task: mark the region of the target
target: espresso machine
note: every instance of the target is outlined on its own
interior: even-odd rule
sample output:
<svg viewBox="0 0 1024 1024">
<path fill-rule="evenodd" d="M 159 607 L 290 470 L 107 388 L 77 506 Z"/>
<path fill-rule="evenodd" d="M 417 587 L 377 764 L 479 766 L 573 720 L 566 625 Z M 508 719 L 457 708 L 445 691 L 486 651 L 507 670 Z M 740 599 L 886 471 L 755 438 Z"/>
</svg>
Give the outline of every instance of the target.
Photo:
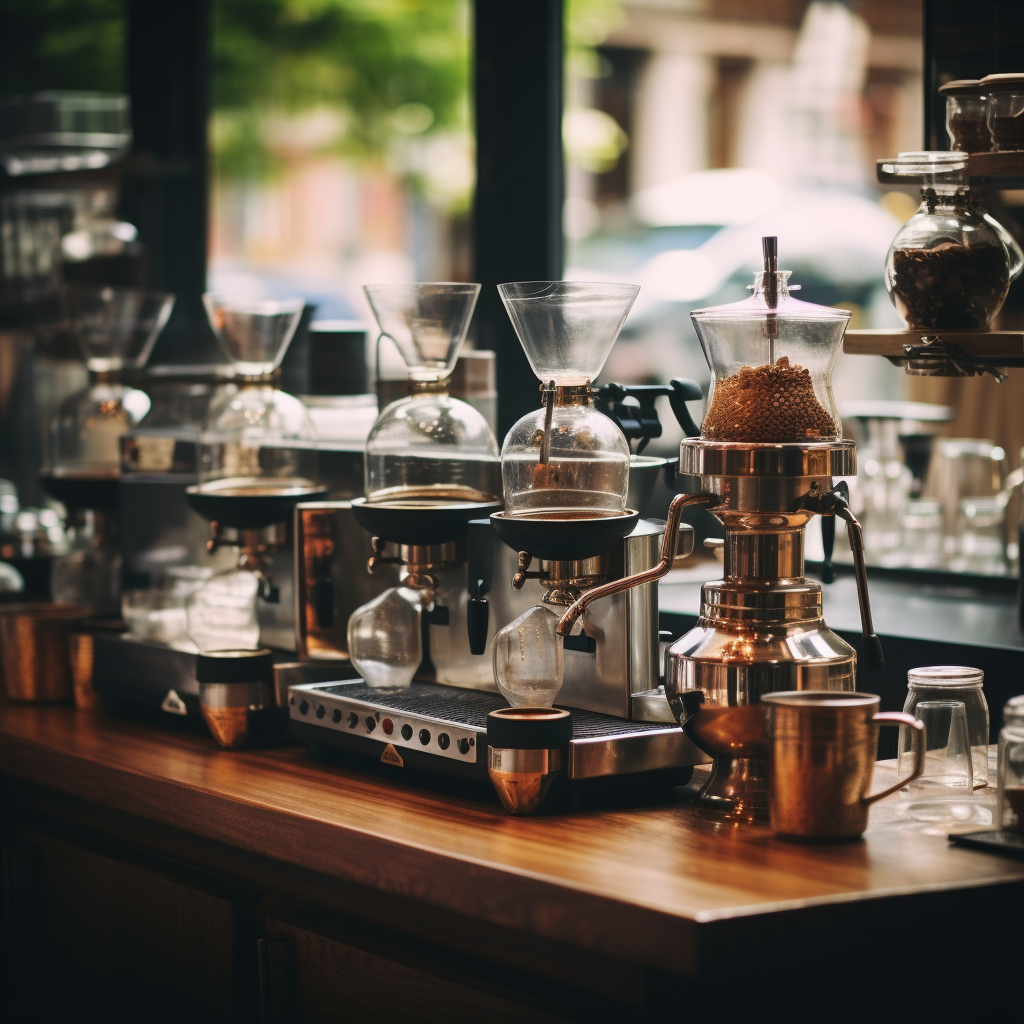
<svg viewBox="0 0 1024 1024">
<path fill-rule="evenodd" d="M 436 442 L 445 435 L 429 417 L 413 418 L 435 442 L 429 474 L 417 481 L 398 458 L 382 476 L 374 475 L 376 426 L 367 444 L 367 497 L 362 501 L 299 506 L 297 511 L 300 650 L 317 662 L 335 658 L 339 679 L 290 686 L 289 707 L 293 734 L 314 743 L 342 747 L 391 764 L 486 779 L 487 715 L 510 704 L 557 702 L 572 709 L 573 729 L 566 771 L 571 780 L 661 772 L 677 779 L 706 758 L 676 726 L 659 685 L 656 579 L 692 548 L 692 529 L 679 527 L 683 501 L 674 507 L 667 527 L 641 519 L 637 510 L 626 508 L 630 458 L 628 442 L 616 423 L 593 407 L 593 385 L 634 299 L 636 287 L 545 283 L 503 287 L 503 298 L 541 384 L 541 407 L 514 427 L 501 450 L 501 501 L 495 475 L 490 486 L 453 491 Z M 356 548 L 342 523 L 360 521 L 372 572 L 390 571 L 389 587 L 350 616 L 343 650 L 337 604 L 339 572 L 356 575 L 338 556 Z M 497 448 L 462 444 L 463 462 L 498 468 Z M 583 615 L 584 631 L 563 637 L 557 628 L 570 612 L 573 624 Z M 382 330 L 394 337 L 402 332 L 387 325 L 368 288 Z M 680 386 L 679 395 L 695 396 L 695 385 Z M 586 598 L 603 600 L 584 616 Z M 404 441 L 387 450 L 413 454 Z M 348 664 L 362 678 L 343 680 Z M 465 481 L 470 465 L 461 465 L 459 479 Z"/>
<path fill-rule="evenodd" d="M 871 626 L 862 532 L 834 478 L 855 474 L 855 444 L 841 437 L 841 423 L 832 394 L 830 376 L 850 315 L 847 311 L 804 303 L 790 297 L 789 271 L 778 271 L 776 238 L 763 239 L 764 270 L 756 275 L 752 296 L 741 302 L 692 312 L 692 319 L 714 379 L 700 436 L 682 440 L 678 471 L 690 480 L 693 495 L 711 511 L 724 527 L 724 578 L 703 585 L 699 623 L 667 649 L 665 687 L 670 707 L 686 733 L 715 759 L 711 777 L 700 792 L 699 807 L 725 821 L 767 820 L 764 723 L 759 702 L 762 693 L 784 690 L 855 690 L 858 655 L 827 627 L 822 617 L 821 586 L 804 577 L 804 527 L 816 515 L 845 519 L 853 553 L 863 631 L 860 670 L 870 670 L 883 665 L 881 648 Z"/>
</svg>

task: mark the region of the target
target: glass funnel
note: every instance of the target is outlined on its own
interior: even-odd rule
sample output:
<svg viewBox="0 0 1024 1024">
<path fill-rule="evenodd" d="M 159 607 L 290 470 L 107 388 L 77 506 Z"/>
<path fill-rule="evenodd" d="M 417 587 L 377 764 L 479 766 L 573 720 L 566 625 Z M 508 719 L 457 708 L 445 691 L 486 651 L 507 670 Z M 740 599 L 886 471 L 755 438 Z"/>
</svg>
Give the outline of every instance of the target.
<svg viewBox="0 0 1024 1024">
<path fill-rule="evenodd" d="M 752 443 L 818 442 L 841 439 L 841 422 L 831 387 L 831 374 L 851 312 L 802 302 L 790 296 L 789 271 L 778 271 L 773 239 L 765 239 L 766 262 L 771 268 L 755 274 L 752 297 L 736 303 L 692 311 L 691 318 L 713 377 L 700 436 L 707 440 Z"/>
<path fill-rule="evenodd" d="M 147 361 L 158 336 L 169 318 L 176 297 L 170 294 L 142 289 L 79 285 L 67 288 L 65 295 L 71 332 L 79 343 L 90 374 L 90 386 L 65 400 L 50 424 L 50 473 L 54 478 L 117 477 L 120 471 L 120 440 L 148 411 L 151 403 L 145 392 L 122 384 L 118 376 L 126 369 L 140 369 Z"/>
<path fill-rule="evenodd" d="M 210 322 L 227 356 L 233 362 L 237 383 L 227 386 L 210 404 L 199 436 L 199 492 L 245 497 L 269 497 L 286 490 L 300 491 L 313 489 L 317 471 L 317 433 L 302 401 L 274 387 L 271 379 L 287 352 L 304 306 L 304 299 L 258 300 L 206 294 L 204 300 Z"/>
<path fill-rule="evenodd" d="M 365 494 L 368 502 L 426 502 L 434 504 L 495 501 L 499 488 L 498 446 L 485 418 L 469 404 L 446 394 L 447 381 L 467 332 L 480 288 L 478 284 L 436 283 L 365 285 L 364 290 L 382 335 L 393 339 L 406 364 L 412 395 L 389 404 L 379 415 L 368 436 L 365 455 Z"/>
<path fill-rule="evenodd" d="M 1024 266 L 1024 253 L 1003 226 L 988 214 L 966 184 L 966 154 L 954 152 L 902 152 L 893 163 L 882 165 L 887 175 L 923 182 L 921 206 L 896 234 L 885 260 L 885 278 L 889 296 L 901 318 L 912 328 L 984 330 L 1002 307 L 1011 283 Z"/>
<path fill-rule="evenodd" d="M 520 282 L 497 286 L 530 364 L 541 381 L 543 403 L 540 409 L 521 418 L 509 431 L 502 448 L 501 464 L 506 515 L 563 518 L 621 515 L 626 509 L 630 453 L 628 443 L 616 423 L 592 407 L 591 381 L 600 373 L 640 288 L 628 284 L 569 282 Z"/>
</svg>

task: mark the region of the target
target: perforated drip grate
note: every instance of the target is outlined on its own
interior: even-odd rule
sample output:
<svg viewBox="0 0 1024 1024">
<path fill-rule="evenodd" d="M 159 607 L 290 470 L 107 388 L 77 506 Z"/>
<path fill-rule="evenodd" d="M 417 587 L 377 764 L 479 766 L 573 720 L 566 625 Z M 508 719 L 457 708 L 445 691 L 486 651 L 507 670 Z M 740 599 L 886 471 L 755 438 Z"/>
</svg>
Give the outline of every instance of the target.
<svg viewBox="0 0 1024 1024">
<path fill-rule="evenodd" d="M 507 706 L 503 698 L 496 694 L 415 681 L 407 690 L 381 691 L 359 683 L 329 685 L 317 688 L 322 692 L 365 702 L 380 708 L 413 715 L 422 715 L 455 724 L 486 731 L 486 719 L 490 711 Z M 664 723 L 635 722 L 588 711 L 571 709 L 575 739 L 587 739 L 652 732 L 675 727 Z"/>
</svg>

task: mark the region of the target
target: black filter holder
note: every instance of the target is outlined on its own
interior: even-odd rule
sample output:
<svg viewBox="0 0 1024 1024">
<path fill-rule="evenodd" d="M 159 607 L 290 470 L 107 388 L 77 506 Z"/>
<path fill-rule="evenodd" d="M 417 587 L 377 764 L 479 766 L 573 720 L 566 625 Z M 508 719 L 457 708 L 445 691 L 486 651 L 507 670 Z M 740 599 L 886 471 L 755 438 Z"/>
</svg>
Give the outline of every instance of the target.
<svg viewBox="0 0 1024 1024">
<path fill-rule="evenodd" d="M 492 747 L 506 749 L 554 749 L 566 747 L 573 737 L 573 725 L 571 713 L 563 709 L 543 708 L 502 708 L 489 713 L 487 717 L 487 744 Z"/>
<path fill-rule="evenodd" d="M 240 650 L 229 649 L 201 653 L 196 656 L 196 678 L 199 683 L 242 683 L 273 682 L 273 655 L 268 649 Z"/>
</svg>

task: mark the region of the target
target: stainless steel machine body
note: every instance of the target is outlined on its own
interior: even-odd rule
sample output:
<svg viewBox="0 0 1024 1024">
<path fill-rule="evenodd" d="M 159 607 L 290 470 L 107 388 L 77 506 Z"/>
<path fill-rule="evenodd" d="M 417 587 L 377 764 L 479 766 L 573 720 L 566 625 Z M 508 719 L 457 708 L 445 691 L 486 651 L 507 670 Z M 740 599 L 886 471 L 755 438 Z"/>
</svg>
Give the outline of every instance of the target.
<svg viewBox="0 0 1024 1024">
<path fill-rule="evenodd" d="M 486 774 L 486 765 L 476 762 L 476 745 L 463 751 L 455 740 L 442 748 L 435 743 L 440 721 L 449 740 L 475 738 L 484 735 L 486 712 L 505 705 L 494 684 L 491 649 L 496 631 L 535 605 L 554 581 L 587 570 L 589 585 L 619 581 L 651 570 L 658 562 L 664 526 L 644 520 L 609 554 L 581 563 L 538 562 L 538 571 L 517 590 L 510 584 L 521 568 L 519 555 L 500 540 L 488 519 L 470 522 L 466 536 L 441 568 L 432 570 L 438 581 L 434 609 L 425 614 L 426 654 L 411 691 L 376 692 L 363 685 L 306 683 L 290 687 L 290 713 L 295 733 L 380 756 L 381 743 L 435 756 L 437 770 L 452 771 L 455 764 L 469 764 Z M 584 620 L 585 631 L 569 638 L 564 653 L 564 678 L 557 704 L 589 714 L 592 730 L 574 739 L 568 776 L 578 778 L 688 766 L 708 760 L 679 730 L 663 697 L 658 712 L 650 711 L 660 681 L 657 585 L 652 581 L 608 596 L 589 607 Z M 321 675 L 325 661 L 337 661 L 339 679 L 348 675 L 347 624 L 351 612 L 398 581 L 401 569 L 390 560 L 411 549 L 377 543 L 357 524 L 349 501 L 303 503 L 296 509 L 296 616 L 298 656 Z M 480 690 L 481 714 L 466 720 L 467 690 Z M 383 713 L 396 728 L 388 734 L 366 728 L 367 714 L 377 723 Z M 693 549 L 692 528 L 683 527 L 677 551 L 681 556 Z M 319 718 L 309 715 L 314 699 L 326 709 Z M 418 739 L 422 729 L 434 737 L 424 748 Z M 411 712 L 401 694 L 418 694 Z M 410 726 L 411 740 L 403 741 L 400 725 Z M 369 558 L 375 558 L 374 575 L 365 572 Z"/>
<path fill-rule="evenodd" d="M 839 514 L 852 519 L 833 489 L 835 477 L 855 474 L 855 451 L 853 441 L 779 444 L 740 444 L 688 438 L 681 443 L 680 473 L 695 479 L 695 488 L 713 495 L 707 502 L 724 527 L 724 579 L 704 584 L 699 623 L 667 650 L 665 688 L 670 707 L 691 738 L 716 758 L 714 775 L 702 793 L 702 803 L 741 818 L 762 817 L 767 811 L 763 764 L 765 753 L 763 721 L 758 703 L 763 693 L 785 690 L 855 690 L 856 652 L 827 627 L 822 617 L 820 585 L 804 578 L 804 527 L 814 514 Z M 865 618 L 865 634 L 870 634 L 870 611 Z M 861 577 L 863 612 L 868 604 Z"/>
</svg>

